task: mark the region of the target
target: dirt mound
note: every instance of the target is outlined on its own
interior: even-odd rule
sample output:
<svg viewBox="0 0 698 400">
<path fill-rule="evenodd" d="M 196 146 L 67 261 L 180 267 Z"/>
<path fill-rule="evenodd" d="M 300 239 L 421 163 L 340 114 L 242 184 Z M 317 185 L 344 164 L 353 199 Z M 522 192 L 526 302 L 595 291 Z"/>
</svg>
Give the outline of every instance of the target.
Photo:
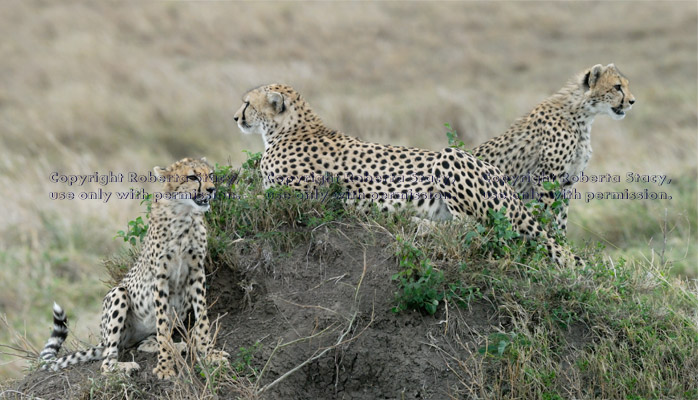
<svg viewBox="0 0 698 400">
<path fill-rule="evenodd" d="M 231 354 L 234 362 L 252 372 L 247 388 L 221 388 L 216 393 L 222 398 L 263 390 L 261 398 L 298 399 L 315 399 L 444 398 L 458 390 L 457 362 L 449 362 L 448 352 L 457 349 L 473 349 L 478 338 L 490 330 L 489 316 L 495 313 L 485 305 L 475 305 L 468 311 L 462 310 L 440 310 L 434 317 L 414 312 L 393 313 L 395 284 L 390 279 L 397 269 L 393 236 L 357 227 L 348 227 L 334 224 L 315 229 L 308 240 L 285 254 L 275 254 L 260 242 L 239 241 L 229 268 L 218 268 L 209 278 L 209 297 L 212 317 L 220 316 L 218 344 Z M 59 373 L 39 371 L 31 374 L 18 384 L 17 391 L 47 399 L 92 398 L 95 392 L 105 393 L 111 390 L 99 374 L 99 362 L 67 369 Z M 123 359 L 134 359 L 141 364 L 141 370 L 125 382 L 118 382 L 120 394 L 128 384 L 134 398 L 155 398 L 180 397 L 171 384 L 156 380 L 151 373 L 155 363 L 155 355 L 139 354 L 134 350 L 123 355 Z M 250 357 L 239 357 L 241 346 Z"/>
<path fill-rule="evenodd" d="M 587 266 L 574 269 L 557 269 L 546 262 L 533 246 L 513 242 L 497 260 L 489 258 L 493 245 L 488 232 L 466 244 L 477 230 L 462 222 L 438 225 L 426 236 L 402 217 L 382 220 L 350 217 L 328 221 L 326 207 L 322 218 L 303 225 L 269 225 L 271 229 L 255 229 L 239 240 L 216 228 L 209 237 L 209 301 L 219 329 L 216 346 L 231 353 L 229 367 L 204 366 L 188 358 L 177 359 L 179 376 L 172 381 L 158 381 L 152 374 L 156 356 L 132 351 L 123 352 L 122 361 L 137 361 L 143 368 L 131 377 L 99 375 L 99 363 L 72 367 L 60 372 L 35 371 L 0 394 L 6 398 L 83 399 L 270 399 L 621 398 L 636 394 L 644 398 L 696 398 L 698 381 L 693 378 L 698 358 L 695 344 L 695 297 L 679 285 L 653 278 L 656 270 L 639 264 L 605 263 L 597 250 L 584 249 Z M 413 311 L 392 312 L 392 307 L 408 307 L 436 310 L 434 316 Z"/>
</svg>

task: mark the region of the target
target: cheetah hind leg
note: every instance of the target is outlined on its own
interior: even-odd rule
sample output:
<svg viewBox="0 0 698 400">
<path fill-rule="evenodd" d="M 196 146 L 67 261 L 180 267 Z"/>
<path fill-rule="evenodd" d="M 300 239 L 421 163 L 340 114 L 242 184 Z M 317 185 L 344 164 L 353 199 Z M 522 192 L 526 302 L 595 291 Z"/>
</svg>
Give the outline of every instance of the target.
<svg viewBox="0 0 698 400">
<path fill-rule="evenodd" d="M 119 346 L 125 325 L 125 321 L 127 316 L 127 311 L 130 307 L 130 302 L 126 288 L 118 286 L 111 289 L 104 298 L 103 307 L 103 315 L 101 327 L 104 349 L 102 353 L 104 360 L 101 367 L 102 375 L 108 375 L 117 372 L 130 374 L 140 369 L 140 366 L 134 362 L 118 362 L 118 356 Z"/>
<path fill-rule="evenodd" d="M 157 341 L 156 335 L 152 335 L 147 338 L 141 342 L 137 349 L 140 351 L 148 353 L 158 353 L 159 347 Z M 177 352 L 181 354 L 187 352 L 187 343 L 182 341 L 174 343 L 174 347 Z"/>
<path fill-rule="evenodd" d="M 450 213 L 456 218 L 461 218 L 466 215 L 475 216 L 482 224 L 488 221 L 487 209 L 499 210 L 503 206 L 506 210 L 506 215 L 515 231 L 529 239 L 542 237 L 551 258 L 558 266 L 565 267 L 573 263 L 583 266 L 583 260 L 564 249 L 545 233 L 540 225 L 509 185 L 495 178 L 503 176 L 501 172 L 495 167 L 482 161 L 463 151 L 450 148 L 446 148 L 440 152 L 434 164 L 433 175 L 440 179 L 436 183 L 436 189 L 440 191 Z"/>
</svg>

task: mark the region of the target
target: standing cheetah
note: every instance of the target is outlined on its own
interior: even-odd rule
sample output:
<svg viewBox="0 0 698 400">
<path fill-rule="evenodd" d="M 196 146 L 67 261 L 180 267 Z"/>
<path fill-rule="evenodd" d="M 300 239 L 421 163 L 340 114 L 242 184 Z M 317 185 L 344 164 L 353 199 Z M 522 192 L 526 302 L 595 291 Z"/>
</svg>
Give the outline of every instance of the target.
<svg viewBox="0 0 698 400">
<path fill-rule="evenodd" d="M 538 105 L 527 115 L 517 120 L 506 133 L 482 144 L 473 150 L 474 155 L 500 169 L 508 179 L 511 186 L 526 199 L 540 198 L 548 207 L 555 201 L 554 194 L 543 188 L 543 181 L 560 181 L 562 190 L 571 190 L 574 182 L 585 169 L 592 153 L 590 138 L 591 126 L 597 114 L 606 114 L 617 120 L 623 119 L 635 102 L 635 97 L 630 93 L 628 81 L 612 63 L 605 66 L 598 64 L 577 75 L 555 94 Z M 558 214 L 557 225 L 563 234 L 567 229 L 567 205 L 563 205 L 562 212 Z"/>
<path fill-rule="evenodd" d="M 434 220 L 442 220 L 469 215 L 486 222 L 488 209 L 506 208 L 506 214 L 515 230 L 528 237 L 542 237 L 551 256 L 558 264 L 566 264 L 570 255 L 548 236 L 509 186 L 489 177 L 502 175 L 496 168 L 463 151 L 447 148 L 439 152 L 415 148 L 401 147 L 364 142 L 326 127 L 300 95 L 292 88 L 286 85 L 272 84 L 255 89 L 245 94 L 240 108 L 233 117 L 244 134 L 257 133 L 262 135 L 265 147 L 261 162 L 261 170 L 265 180 L 265 187 L 280 183 L 302 190 L 311 188 L 318 179 L 330 174 L 343 184 L 348 199 L 356 199 L 360 206 L 376 202 L 385 211 L 392 211 L 413 202 L 419 215 Z"/>
<path fill-rule="evenodd" d="M 129 373 L 140 368 L 136 362 L 118 362 L 119 352 L 138 343 L 141 351 L 158 352 L 158 362 L 153 372 L 160 380 L 175 376 L 173 348 L 183 352 L 183 343 L 174 345 L 170 335 L 175 319 L 183 321 L 191 310 L 196 321 L 193 334 L 193 343 L 198 353 L 213 361 L 223 361 L 228 353 L 211 349 L 211 344 L 204 285 L 205 277 L 204 265 L 207 243 L 204 215 L 215 192 L 211 168 L 205 159 L 198 160 L 185 158 L 164 169 L 158 167 L 154 169 L 159 180 L 164 183 L 163 198 L 153 202 L 147 235 L 140 255 L 124 279 L 104 297 L 101 324 L 101 341 L 97 346 L 56 359 L 56 355 L 67 336 L 66 315 L 60 306 L 54 305 L 54 330 L 39 357 L 46 362 L 42 368 L 60 369 L 77 363 L 103 359 L 102 372 L 108 373 L 117 369 Z"/>
</svg>

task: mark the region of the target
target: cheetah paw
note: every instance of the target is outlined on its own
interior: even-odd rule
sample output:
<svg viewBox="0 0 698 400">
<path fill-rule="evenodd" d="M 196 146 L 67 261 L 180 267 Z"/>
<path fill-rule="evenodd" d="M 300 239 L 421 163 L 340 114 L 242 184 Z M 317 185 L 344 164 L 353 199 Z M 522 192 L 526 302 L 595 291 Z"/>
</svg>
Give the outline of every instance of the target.
<svg viewBox="0 0 698 400">
<path fill-rule="evenodd" d="M 126 375 L 130 375 L 135 372 L 139 370 L 140 368 L 139 364 L 135 362 L 117 362 L 110 367 L 106 365 L 102 365 L 102 375 L 109 375 L 115 373 L 122 373 Z"/>
<path fill-rule="evenodd" d="M 229 354 L 227 352 L 220 350 L 212 350 L 206 355 L 205 360 L 205 362 L 210 363 L 215 363 L 220 364 L 227 363 L 228 361 Z"/>
<path fill-rule="evenodd" d="M 174 367 L 173 369 L 171 366 L 165 366 L 157 365 L 153 370 L 153 374 L 159 379 L 164 380 L 173 378 L 175 375 Z"/>
<path fill-rule="evenodd" d="M 122 372 L 128 375 L 129 375 L 139 370 L 140 368 L 139 364 L 135 362 L 119 362 L 117 365 L 117 369 Z"/>
</svg>

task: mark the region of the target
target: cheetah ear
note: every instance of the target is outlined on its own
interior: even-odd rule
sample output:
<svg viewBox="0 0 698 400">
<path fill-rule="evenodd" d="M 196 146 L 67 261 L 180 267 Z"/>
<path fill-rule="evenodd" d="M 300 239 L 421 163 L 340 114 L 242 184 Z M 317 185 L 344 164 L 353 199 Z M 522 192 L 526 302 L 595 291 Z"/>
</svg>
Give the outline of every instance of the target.
<svg viewBox="0 0 698 400">
<path fill-rule="evenodd" d="M 153 169 L 155 174 L 158 178 L 161 177 L 165 176 L 167 173 L 166 169 L 164 169 L 158 166 L 157 166 Z"/>
<path fill-rule="evenodd" d="M 604 68 L 600 63 L 594 66 L 585 74 L 583 84 L 585 89 L 587 90 L 595 86 L 597 81 L 600 77 L 602 73 Z"/>
<path fill-rule="evenodd" d="M 282 113 L 285 109 L 284 100 L 283 95 L 277 92 L 267 92 L 267 100 L 272 107 L 273 107 L 277 114 Z"/>
</svg>

